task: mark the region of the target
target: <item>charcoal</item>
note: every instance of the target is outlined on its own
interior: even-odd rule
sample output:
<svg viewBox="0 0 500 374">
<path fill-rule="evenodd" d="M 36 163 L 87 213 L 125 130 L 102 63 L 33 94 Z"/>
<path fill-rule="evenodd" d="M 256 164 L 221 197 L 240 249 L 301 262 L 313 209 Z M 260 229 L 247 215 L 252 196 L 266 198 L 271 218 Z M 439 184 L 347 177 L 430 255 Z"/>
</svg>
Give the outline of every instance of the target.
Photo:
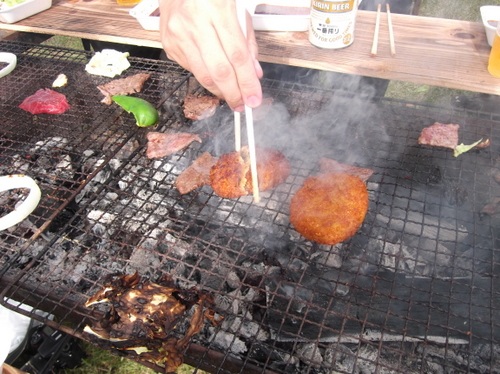
<svg viewBox="0 0 500 374">
<path fill-rule="evenodd" d="M 353 372 L 356 362 L 356 357 L 355 353 L 346 346 L 341 344 L 329 344 L 325 350 L 324 359 L 327 367 L 340 372 Z"/>
<path fill-rule="evenodd" d="M 307 343 L 309 344 L 304 344 L 300 345 L 296 351 L 298 358 L 314 367 L 320 367 L 323 361 L 323 357 L 322 356 L 319 348 L 316 344 L 312 343 Z"/>
<path fill-rule="evenodd" d="M 210 339 L 215 345 L 224 350 L 228 350 L 234 354 L 241 354 L 247 352 L 247 348 L 244 342 L 234 334 L 224 331 L 220 330 L 216 332 L 213 328 L 213 334 Z"/>
</svg>

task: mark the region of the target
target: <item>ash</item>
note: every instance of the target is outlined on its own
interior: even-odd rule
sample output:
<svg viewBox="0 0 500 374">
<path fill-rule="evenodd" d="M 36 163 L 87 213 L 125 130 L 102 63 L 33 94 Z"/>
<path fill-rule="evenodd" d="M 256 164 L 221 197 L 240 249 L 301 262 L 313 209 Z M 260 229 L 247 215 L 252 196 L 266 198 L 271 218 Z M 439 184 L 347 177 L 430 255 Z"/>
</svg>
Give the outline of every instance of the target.
<svg viewBox="0 0 500 374">
<path fill-rule="evenodd" d="M 216 154 L 217 144 L 193 146 L 184 152 L 161 160 L 147 160 L 140 140 L 117 133 L 113 142 L 127 140 L 123 148 L 109 159 L 103 149 L 76 150 L 64 137 L 49 137 L 13 157 L 10 165 L 1 165 L 1 174 L 20 173 L 36 175 L 46 198 L 32 217 L 0 238 L 4 247 L 11 236 L 20 237 L 19 246 L 24 248 L 16 260 L 15 267 L 21 268 L 34 258 L 40 258 L 26 281 L 57 289 L 66 288 L 86 297 L 100 288 L 100 280 L 114 273 L 138 273 L 155 281 L 164 273 L 170 273 L 181 288 L 197 287 L 214 293 L 217 312 L 225 316 L 222 326 L 205 328 L 193 341 L 242 359 L 265 364 L 272 370 L 302 373 L 396 373 L 500 372 L 497 361 L 499 346 L 485 343 L 474 344 L 462 334 L 451 335 L 447 329 L 426 330 L 417 307 L 407 305 L 413 297 L 403 291 L 387 304 L 387 287 L 431 287 L 439 279 L 436 291 L 451 294 L 453 289 L 450 279 L 470 279 L 473 272 L 488 269 L 479 247 L 471 254 L 471 229 L 458 215 L 438 216 L 429 213 L 426 207 L 429 203 L 441 204 L 442 193 L 431 194 L 421 185 L 395 192 L 396 184 L 379 178 L 368 183 L 371 205 L 363 227 L 351 241 L 332 247 L 307 242 L 288 225 L 288 200 L 314 167 L 289 154 L 293 172 L 288 181 L 272 191 L 263 193 L 261 203 L 255 204 L 249 196 L 234 201 L 219 199 L 208 186 L 182 197 L 174 188 L 175 178 L 202 152 L 208 149 Z M 30 243 L 29 236 L 50 214 L 50 202 L 71 199 L 42 236 Z M 416 298 L 427 307 L 424 316 L 433 313 L 431 302 L 418 298 L 430 294 L 426 290 Z M 23 197 L 22 191 L 14 191 L 2 199 L 15 200 Z M 397 310 L 407 316 L 404 324 L 399 320 Z M 371 310 L 370 304 L 379 305 L 381 312 Z M 425 197 L 426 204 L 420 203 L 419 194 Z M 470 307 L 466 300 L 461 308 Z M 383 313 L 393 307 L 394 313 Z"/>
</svg>

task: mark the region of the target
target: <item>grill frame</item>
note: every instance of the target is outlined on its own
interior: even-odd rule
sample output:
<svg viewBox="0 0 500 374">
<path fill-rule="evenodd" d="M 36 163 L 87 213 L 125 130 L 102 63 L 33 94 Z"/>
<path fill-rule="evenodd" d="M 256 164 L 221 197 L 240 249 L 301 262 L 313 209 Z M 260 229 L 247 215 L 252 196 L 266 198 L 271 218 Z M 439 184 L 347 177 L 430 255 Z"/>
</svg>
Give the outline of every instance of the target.
<svg viewBox="0 0 500 374">
<path fill-rule="evenodd" d="M 234 354 L 211 342 L 194 339 L 186 355 L 186 362 L 208 371 L 229 372 L 299 371 L 322 372 L 338 367 L 315 361 L 316 353 L 353 357 L 354 368 L 368 364 L 379 370 L 407 371 L 407 356 L 422 364 L 436 346 L 452 347 L 458 338 L 466 345 L 465 356 L 472 356 L 477 343 L 491 347 L 490 368 L 492 372 L 499 371 L 493 354 L 498 338 L 498 254 L 497 218 L 486 218 L 488 228 L 475 231 L 472 243 L 485 253 L 473 255 L 474 265 L 471 270 L 454 264 L 448 279 L 445 270 L 437 269 L 436 274 L 423 280 L 415 272 L 387 273 L 381 265 L 370 271 L 377 261 L 362 250 L 365 243 L 382 235 L 384 244 L 391 243 L 401 220 L 403 234 L 417 238 L 415 230 L 425 234 L 429 227 L 441 232 L 449 246 L 450 237 L 460 237 L 460 227 L 453 234 L 448 226 L 432 223 L 426 225 L 416 208 L 404 211 L 404 206 L 428 204 L 440 214 L 453 216 L 454 221 L 479 226 L 483 221 L 467 213 L 469 198 L 476 213 L 484 203 L 486 193 L 492 198 L 500 187 L 477 174 L 477 168 L 494 171 L 500 136 L 495 130 L 500 114 L 445 108 L 378 98 L 368 100 L 351 94 L 284 82 L 263 80 L 264 91 L 278 102 L 286 102 L 291 120 L 309 112 L 309 119 L 320 125 L 311 128 L 322 135 L 330 131 L 321 127 L 322 118 L 315 115 L 334 99 L 347 105 L 359 104 L 376 107 L 381 118 L 373 118 L 376 124 L 389 112 L 393 121 L 402 120 L 401 128 L 392 128 L 390 146 L 382 146 L 378 138 L 360 137 L 364 131 L 383 132 L 381 128 L 359 123 L 363 116 L 356 117 L 345 131 L 348 141 L 333 152 L 337 157 L 347 150 L 356 149 L 373 163 L 359 166 L 375 168 L 375 175 L 369 180 L 370 212 L 361 230 L 363 239 L 355 237 L 339 248 L 324 248 L 300 239 L 283 219 L 286 209 L 283 198 L 288 199 L 304 178 L 316 170 L 315 163 L 304 162 L 293 152 L 293 176 L 275 191 L 264 194 L 266 207 L 253 206 L 250 197 L 235 202 L 218 199 L 206 188 L 179 199 L 171 190 L 173 179 L 204 146 L 191 148 L 181 154 L 150 164 L 153 175 L 157 172 L 167 175 L 154 183 L 167 185 L 158 190 L 167 202 L 169 227 L 136 221 L 137 231 L 150 233 L 152 229 L 164 230 L 200 248 L 200 255 L 184 263 L 169 247 L 160 255 L 160 266 L 147 274 L 153 278 L 174 265 L 187 265 L 181 286 L 187 286 L 203 272 L 208 277 L 200 283 L 203 289 L 233 301 L 242 300 L 261 312 L 262 318 L 258 323 L 258 331 L 270 329 L 279 332 L 263 342 L 252 336 L 245 343 L 250 354 Z M 129 184 L 141 186 L 147 174 L 144 170 L 144 143 L 127 153 L 105 182 L 93 190 L 86 206 L 77 208 L 48 240 L 41 234 L 116 157 L 132 139 L 143 139 L 145 130 L 137 128 L 131 119 L 115 108 L 100 107 L 98 90 L 94 94 L 97 124 L 92 128 L 83 129 L 78 142 L 89 144 L 94 139 L 86 139 L 85 134 L 97 130 L 100 134 L 125 133 L 115 138 L 111 135 L 99 147 L 108 149 L 101 165 L 94 163 L 88 175 L 71 183 L 63 198 L 48 206 L 50 214 L 14 256 L 8 247 L 2 253 L 1 283 L 3 287 L 2 297 L 14 298 L 57 316 L 56 320 L 25 311 L 4 301 L 2 305 L 75 336 L 88 339 L 82 332 L 83 326 L 100 314 L 82 307 L 87 295 L 101 285 L 102 277 L 86 279 L 85 292 L 68 287 L 53 288 L 39 283 L 34 290 L 31 269 L 48 262 L 61 238 L 69 236 L 66 243 L 72 243 L 70 229 L 78 226 L 77 220 L 88 218 L 88 208 L 95 202 L 97 207 L 108 193 L 128 195 L 116 186 L 125 174 L 131 177 Z M 146 85 L 143 95 L 162 108 L 162 130 L 189 128 L 193 131 L 210 131 L 206 123 L 189 125 L 179 113 L 183 95 L 192 89 L 189 74 L 167 62 L 131 58 L 133 71 L 151 71 L 157 81 L 166 72 L 175 76 L 173 87 L 158 98 L 159 88 Z M 82 70 L 90 53 L 2 41 L 2 49 L 20 54 L 19 69 L 12 77 L 27 74 L 25 84 L 35 86 L 26 71 L 40 61 L 47 72 L 36 76 L 45 86 L 58 70 L 64 71 L 70 65 Z M 466 143 L 488 134 L 492 142 L 492 148 L 455 160 L 447 150 L 424 149 L 410 142 L 418 137 L 418 128 L 437 121 L 462 123 L 461 132 Z M 428 320 L 418 320 L 410 311 L 421 303 L 428 314 L 442 318 L 438 327 L 447 340 L 436 345 L 432 340 Z M 477 193 L 466 197 L 466 208 L 460 207 L 460 196 L 439 196 L 458 187 L 452 183 L 472 177 Z M 354 331 L 368 331 L 372 327 L 382 327 L 382 336 L 404 329 L 405 342 L 379 341 Z M 332 341 L 314 338 L 320 333 L 314 330 L 304 337 L 303 330 L 295 331 L 281 318 L 292 319 L 330 333 Z M 237 272 L 246 295 L 227 292 L 230 273 L 218 274 L 219 267 Z M 20 269 L 19 260 L 35 241 L 47 240 L 38 253 Z M 114 242 L 127 253 L 142 243 L 139 233 Z M 440 255 L 440 246 L 419 241 L 417 254 Z M 472 358 L 467 358 L 465 367 L 445 362 L 445 369 L 475 372 Z M 324 321 L 317 322 L 318 315 L 330 315 L 339 317 L 341 328 L 333 327 Z M 419 161 L 421 156 L 437 162 L 444 175 L 436 176 L 435 171 Z M 146 192 L 136 210 L 157 214 L 146 205 L 154 202 Z M 376 215 L 384 213 L 389 199 L 388 229 L 384 233 Z M 18 116 L 14 103 L 22 98 L 16 94 L 0 104 Z M 199 222 L 189 223 L 193 214 L 182 216 L 201 202 L 205 202 L 199 212 Z M 261 273 L 245 266 L 244 258 L 256 266 L 264 262 L 268 268 Z M 242 336 L 241 327 L 233 327 L 232 349 Z M 332 252 L 341 257 L 342 265 L 339 269 L 329 263 Z M 313 316 L 294 312 L 294 304 L 301 303 Z M 265 229 L 267 225 L 278 227 L 284 232 L 280 238 Z M 439 176 L 432 192 L 420 191 L 421 184 L 432 183 Z M 68 131 L 65 120 L 59 125 L 56 118 L 55 133 Z M 252 322 L 254 317 L 228 312 L 229 316 Z M 291 234 L 288 257 L 279 251 Z M 412 327 L 423 327 L 425 338 L 416 338 Z M 244 300 L 250 290 L 261 293 L 261 298 Z M 482 330 L 480 334 L 460 326 L 464 319 L 469 325 Z M 466 311 L 450 312 L 452 304 L 470 308 Z M 225 124 L 229 109 L 222 108 L 219 120 Z M 398 293 L 398 287 L 407 287 L 409 301 Z M 443 307 L 432 306 L 436 297 L 444 299 Z M 298 144 L 302 154 L 309 153 L 306 142 Z M 217 242 L 222 232 L 229 233 L 227 242 Z M 396 356 L 396 363 L 384 360 L 388 352 Z M 472 274 L 469 282 L 460 279 L 463 272 Z M 123 212 L 128 212 L 131 202 L 123 203 Z M 454 205 L 445 203 L 445 198 L 456 200 Z M 307 343 L 314 343 L 311 352 L 307 353 Z M 128 258 L 118 268 L 126 270 Z M 277 356 L 283 356 L 281 365 L 275 363 Z M 483 248 L 488 239 L 494 248 Z M 284 297 L 290 289 L 295 294 L 290 298 Z M 337 310 L 337 299 L 346 301 Z M 179 168 L 172 167 L 171 160 L 179 163 Z M 398 147 L 406 157 L 399 159 Z M 254 240 L 249 232 L 258 232 Z M 378 315 L 374 303 L 381 306 Z M 302 123 L 292 123 L 295 130 Z M 452 253 L 453 262 L 460 257 Z M 211 262 L 207 270 L 203 262 Z M 300 294 L 300 286 L 308 292 Z M 484 337 L 490 329 L 490 338 Z"/>
</svg>

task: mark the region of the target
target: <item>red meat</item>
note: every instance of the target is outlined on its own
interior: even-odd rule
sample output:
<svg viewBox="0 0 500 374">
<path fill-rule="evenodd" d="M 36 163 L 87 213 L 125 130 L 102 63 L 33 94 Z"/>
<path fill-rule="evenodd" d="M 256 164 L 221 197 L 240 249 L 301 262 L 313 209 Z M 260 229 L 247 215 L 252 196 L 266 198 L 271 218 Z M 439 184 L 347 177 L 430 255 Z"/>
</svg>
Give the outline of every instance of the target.
<svg viewBox="0 0 500 374">
<path fill-rule="evenodd" d="M 70 108 L 65 95 L 50 89 L 39 89 L 36 93 L 24 99 L 24 101 L 18 107 L 33 114 L 39 114 L 43 113 L 54 114 L 61 114 Z"/>
<path fill-rule="evenodd" d="M 421 130 L 421 133 L 418 139 L 418 144 L 425 145 L 455 149 L 458 144 L 458 131 L 460 126 L 457 124 L 446 124 L 435 122 L 434 124 Z"/>
<path fill-rule="evenodd" d="M 149 159 L 167 157 L 187 147 L 194 141 L 201 143 L 202 139 L 197 134 L 185 133 L 163 133 L 151 131 L 147 135 L 148 140 L 146 154 Z"/>
</svg>

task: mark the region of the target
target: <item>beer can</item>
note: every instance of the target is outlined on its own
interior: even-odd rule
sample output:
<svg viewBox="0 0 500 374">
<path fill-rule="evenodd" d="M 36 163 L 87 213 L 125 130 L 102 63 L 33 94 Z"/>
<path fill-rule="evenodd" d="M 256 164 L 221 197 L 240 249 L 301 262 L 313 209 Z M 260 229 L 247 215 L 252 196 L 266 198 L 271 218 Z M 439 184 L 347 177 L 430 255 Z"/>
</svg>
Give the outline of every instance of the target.
<svg viewBox="0 0 500 374">
<path fill-rule="evenodd" d="M 309 39 L 310 43 L 320 48 L 335 49 L 343 48 L 352 44 L 354 40 L 354 35 L 355 23 L 358 5 L 358 0 L 311 0 L 311 7 L 310 18 Z"/>
</svg>

